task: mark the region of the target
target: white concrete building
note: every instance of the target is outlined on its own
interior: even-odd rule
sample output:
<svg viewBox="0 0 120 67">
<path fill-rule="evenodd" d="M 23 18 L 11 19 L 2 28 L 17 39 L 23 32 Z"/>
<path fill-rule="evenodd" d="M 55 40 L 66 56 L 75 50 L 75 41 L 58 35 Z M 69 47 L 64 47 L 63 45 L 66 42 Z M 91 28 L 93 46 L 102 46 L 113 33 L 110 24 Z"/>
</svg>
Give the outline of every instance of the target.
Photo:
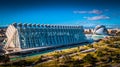
<svg viewBox="0 0 120 67">
<path fill-rule="evenodd" d="M 103 25 L 97 25 L 94 30 L 92 37 L 92 39 L 97 41 L 98 40 L 105 38 L 107 36 L 108 36 L 109 33 L 108 32 L 107 28 Z"/>
<path fill-rule="evenodd" d="M 45 25 L 41 24 L 43 25 L 39 24 L 24 24 L 18 23 L 20 24 L 15 23 L 10 25 L 9 25 L 6 32 L 7 40 L 7 41 L 4 47 L 7 51 L 11 51 L 13 52 L 25 50 L 43 47 L 53 46 L 51 47 L 58 46 L 72 44 L 74 44 L 81 43 L 86 41 L 86 38 L 83 32 L 84 32 L 83 29 L 83 27 L 81 26 L 70 26 L 54 25 Z"/>
<path fill-rule="evenodd" d="M 103 25 L 99 25 L 97 26 L 96 26 L 94 30 L 94 34 L 101 35 L 108 35 L 108 31 L 106 27 Z"/>
</svg>

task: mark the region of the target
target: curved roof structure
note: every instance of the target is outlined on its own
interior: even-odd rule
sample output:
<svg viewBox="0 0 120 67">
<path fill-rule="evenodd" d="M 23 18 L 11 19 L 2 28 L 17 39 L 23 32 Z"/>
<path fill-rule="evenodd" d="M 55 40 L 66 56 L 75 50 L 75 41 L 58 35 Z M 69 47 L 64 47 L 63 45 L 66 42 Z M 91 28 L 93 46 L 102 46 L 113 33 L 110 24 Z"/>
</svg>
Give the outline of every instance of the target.
<svg viewBox="0 0 120 67">
<path fill-rule="evenodd" d="M 16 23 L 9 25 L 6 32 L 7 40 L 7 41 L 4 47 L 5 50 L 9 52 L 7 53 L 11 52 L 26 51 L 38 49 L 43 49 L 43 47 L 53 47 L 65 45 L 74 44 L 85 42 L 86 42 L 86 38 L 84 33 L 83 32 L 83 27 L 81 26 L 73 26 L 69 27 L 71 26 L 54 25 L 38 24 L 25 24 L 27 23 L 23 24 L 21 23 L 17 24 Z"/>
<path fill-rule="evenodd" d="M 103 25 L 99 25 L 97 26 L 96 26 L 94 30 L 94 34 L 101 35 L 107 35 L 108 33 L 107 28 Z"/>
</svg>

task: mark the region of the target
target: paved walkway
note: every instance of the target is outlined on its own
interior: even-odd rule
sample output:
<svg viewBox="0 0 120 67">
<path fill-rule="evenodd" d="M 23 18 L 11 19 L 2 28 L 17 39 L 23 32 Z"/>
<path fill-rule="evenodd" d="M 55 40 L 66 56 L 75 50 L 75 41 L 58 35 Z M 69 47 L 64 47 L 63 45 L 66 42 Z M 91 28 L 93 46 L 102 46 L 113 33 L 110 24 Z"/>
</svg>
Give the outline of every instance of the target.
<svg viewBox="0 0 120 67">
<path fill-rule="evenodd" d="M 83 53 L 95 51 L 95 48 L 92 48 L 87 50 L 81 51 Z M 46 63 L 52 61 L 53 61 L 54 58 L 52 58 L 48 60 L 40 63 L 36 63 L 38 64 L 41 64 Z M 68 55 L 69 56 L 73 56 L 79 53 L 73 53 Z M 64 56 L 60 56 L 59 59 L 62 59 L 63 57 Z M 32 66 L 36 65 L 35 62 Z M 56 58 L 55 60 L 57 60 Z"/>
</svg>

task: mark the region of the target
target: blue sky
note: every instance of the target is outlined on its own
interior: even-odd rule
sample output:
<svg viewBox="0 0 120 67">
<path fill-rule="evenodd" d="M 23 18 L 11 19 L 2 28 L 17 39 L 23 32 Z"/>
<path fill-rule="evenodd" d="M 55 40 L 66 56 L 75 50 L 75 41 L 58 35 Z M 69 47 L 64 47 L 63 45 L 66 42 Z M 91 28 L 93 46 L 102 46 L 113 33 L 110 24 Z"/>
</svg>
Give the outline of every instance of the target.
<svg viewBox="0 0 120 67">
<path fill-rule="evenodd" d="M 120 4 L 119 0 L 7 0 L 3 1 L 1 0 L 0 5 L 0 26 L 8 25 L 15 22 L 20 23 L 32 23 L 49 24 L 54 24 L 71 25 L 77 25 L 92 26 L 100 24 L 100 25 L 104 24 L 105 25 L 119 25 L 120 23 L 120 9 L 119 4 Z"/>
</svg>

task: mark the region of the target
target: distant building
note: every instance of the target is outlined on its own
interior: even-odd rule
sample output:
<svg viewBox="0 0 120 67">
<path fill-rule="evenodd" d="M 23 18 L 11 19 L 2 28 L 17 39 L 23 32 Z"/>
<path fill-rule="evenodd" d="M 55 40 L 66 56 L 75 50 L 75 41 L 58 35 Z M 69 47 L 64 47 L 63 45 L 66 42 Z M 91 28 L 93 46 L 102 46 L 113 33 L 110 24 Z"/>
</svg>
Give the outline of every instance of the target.
<svg viewBox="0 0 120 67">
<path fill-rule="evenodd" d="M 84 33 L 87 34 L 93 34 L 93 29 L 84 29 Z"/>
<path fill-rule="evenodd" d="M 4 47 L 7 51 L 13 51 L 11 52 L 26 50 L 26 49 L 35 48 L 43 47 L 52 46 L 52 47 L 64 45 L 73 44 L 81 43 L 86 41 L 86 38 L 84 34 L 83 27 L 81 26 L 70 26 L 54 25 L 45 25 L 41 24 L 43 25 L 37 24 L 23 24 L 19 23 L 21 24 L 14 23 L 14 24 L 9 25 L 6 32 L 7 40 L 7 41 Z"/>
<path fill-rule="evenodd" d="M 108 31 L 106 27 L 103 25 L 99 25 L 97 26 L 96 26 L 94 30 L 94 34 L 101 35 L 108 35 Z"/>
<path fill-rule="evenodd" d="M 106 37 L 106 35 L 107 37 L 109 33 L 108 32 L 107 28 L 103 25 L 99 25 L 95 27 L 92 37 L 94 41 L 95 39 L 96 41 Z"/>
<path fill-rule="evenodd" d="M 114 35 L 113 36 L 118 34 L 120 31 L 120 29 L 109 29 L 108 31 L 110 35 Z"/>
</svg>

